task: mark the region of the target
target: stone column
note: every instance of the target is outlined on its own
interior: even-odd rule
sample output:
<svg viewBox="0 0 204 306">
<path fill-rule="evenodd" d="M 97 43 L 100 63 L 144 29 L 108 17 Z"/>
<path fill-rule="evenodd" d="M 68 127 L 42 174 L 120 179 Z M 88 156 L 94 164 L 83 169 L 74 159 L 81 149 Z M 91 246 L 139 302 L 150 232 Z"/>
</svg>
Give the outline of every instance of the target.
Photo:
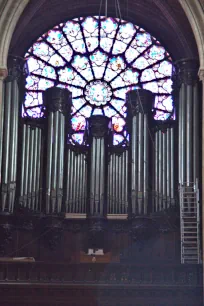
<svg viewBox="0 0 204 306">
<path fill-rule="evenodd" d="M 142 215 L 147 214 L 148 207 L 149 185 L 149 150 L 150 130 L 151 112 L 153 107 L 154 99 L 154 95 L 150 91 L 141 89 L 128 92 L 127 97 L 129 122 L 130 130 L 130 145 L 131 149 L 130 154 L 130 167 L 131 179 L 129 185 L 131 185 L 131 210 L 133 215 Z"/>
<path fill-rule="evenodd" d="M 44 93 L 44 103 L 47 110 L 48 115 L 47 122 L 47 155 L 46 178 L 46 213 L 49 214 L 60 213 L 62 210 L 63 182 L 64 172 L 64 148 L 66 136 L 65 133 L 65 120 L 67 120 L 70 112 L 72 100 L 71 94 L 68 90 L 54 87 L 47 89 Z"/>
<path fill-rule="evenodd" d="M 4 82 L 4 89 L 2 109 L 3 129 L 3 136 L 2 159 L 2 167 L 1 171 L 2 175 L 1 194 L 1 211 L 7 213 L 13 212 L 16 193 L 16 184 L 17 162 L 18 135 L 19 108 L 19 103 L 20 93 L 19 86 L 24 70 L 24 60 L 20 58 L 16 57 L 9 57 L 8 62 L 8 75 Z"/>
<path fill-rule="evenodd" d="M 179 140 L 179 184 L 187 184 L 188 187 L 190 184 L 194 183 L 199 176 L 199 104 L 198 81 L 198 64 L 197 60 L 191 59 L 184 59 L 175 63 L 176 69 L 176 77 L 180 87 L 179 93 L 178 110 L 179 134 L 178 136 Z"/>
</svg>

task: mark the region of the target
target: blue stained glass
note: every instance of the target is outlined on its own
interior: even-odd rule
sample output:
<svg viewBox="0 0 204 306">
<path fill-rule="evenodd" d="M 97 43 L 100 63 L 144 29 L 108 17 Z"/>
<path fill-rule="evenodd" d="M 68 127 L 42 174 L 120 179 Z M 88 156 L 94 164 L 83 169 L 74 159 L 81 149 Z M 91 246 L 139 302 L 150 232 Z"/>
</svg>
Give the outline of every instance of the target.
<svg viewBox="0 0 204 306">
<path fill-rule="evenodd" d="M 149 81 L 155 79 L 155 74 L 153 70 L 154 69 L 147 69 L 143 71 L 141 76 L 141 80 L 142 82 L 145 81 Z"/>
<path fill-rule="evenodd" d="M 152 43 L 151 35 L 147 33 L 138 33 L 136 36 L 137 45 L 141 47 L 149 47 Z"/>
<path fill-rule="evenodd" d="M 82 133 L 76 133 L 72 135 L 72 138 L 74 142 L 80 144 L 80 145 L 83 144 L 84 136 L 84 134 Z"/>
<path fill-rule="evenodd" d="M 153 46 L 153 48 L 152 46 L 148 52 L 150 57 L 150 58 L 154 59 L 159 60 L 163 59 L 165 55 L 165 49 L 163 47 L 159 46 Z"/>
<path fill-rule="evenodd" d="M 157 109 L 155 118 L 165 120 L 173 110 L 172 94 L 172 61 L 168 53 L 155 38 L 143 29 L 129 22 L 109 17 L 90 16 L 77 18 L 60 24 L 44 34 L 29 48 L 25 55 L 27 60 L 30 74 L 26 80 L 26 91 L 25 100 L 22 111 L 22 116 L 44 117 L 42 105 L 42 92 L 48 88 L 54 86 L 66 88 L 72 92 L 72 129 L 80 133 L 73 133 L 73 141 L 81 144 L 83 140 L 83 132 L 85 125 L 85 119 L 92 115 L 103 114 L 113 118 L 115 134 L 113 143 L 118 144 L 128 138 L 124 133 L 126 123 L 125 119 L 127 114 L 126 99 L 126 92 L 139 87 L 150 90 L 156 94 L 155 105 Z"/>
</svg>

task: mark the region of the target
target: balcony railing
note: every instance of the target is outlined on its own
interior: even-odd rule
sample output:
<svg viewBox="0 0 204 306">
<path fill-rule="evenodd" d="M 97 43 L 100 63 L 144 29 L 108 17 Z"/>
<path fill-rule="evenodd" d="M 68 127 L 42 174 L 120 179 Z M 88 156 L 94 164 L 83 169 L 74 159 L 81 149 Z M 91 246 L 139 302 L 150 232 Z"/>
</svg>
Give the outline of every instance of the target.
<svg viewBox="0 0 204 306">
<path fill-rule="evenodd" d="M 10 262 L 8 263 L 0 262 L 0 284 L 11 283 L 27 283 L 78 284 L 96 285 L 103 284 L 121 285 L 144 286 L 160 286 L 165 287 L 167 286 L 202 287 L 202 265 L 162 265 L 158 266 L 138 265 L 116 264 L 113 263 L 109 264 L 65 264 L 37 262 L 29 263 L 16 263 Z"/>
</svg>

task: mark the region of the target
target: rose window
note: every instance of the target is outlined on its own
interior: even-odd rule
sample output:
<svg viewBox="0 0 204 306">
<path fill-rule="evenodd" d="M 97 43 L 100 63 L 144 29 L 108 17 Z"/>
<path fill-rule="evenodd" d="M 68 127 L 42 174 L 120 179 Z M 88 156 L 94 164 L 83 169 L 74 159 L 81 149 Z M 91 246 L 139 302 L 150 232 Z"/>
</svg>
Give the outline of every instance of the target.
<svg viewBox="0 0 204 306">
<path fill-rule="evenodd" d="M 169 54 L 156 38 L 152 36 L 142 28 L 129 22 L 114 18 L 98 17 L 82 17 L 61 23 L 42 35 L 29 49 L 25 56 L 27 60 L 30 73 L 26 80 L 26 94 L 22 112 L 22 116 L 39 117 L 44 117 L 42 95 L 43 91 L 50 87 L 55 86 L 69 89 L 72 93 L 71 133 L 73 142 L 82 144 L 84 132 L 86 125 L 86 119 L 93 115 L 99 114 L 107 116 L 112 119 L 114 134 L 114 144 L 125 144 L 128 140 L 128 134 L 126 128 L 126 106 L 125 95 L 130 89 L 143 88 L 152 91 L 155 95 L 155 120 L 164 120 L 173 116 L 172 85 L 172 60 Z"/>
</svg>

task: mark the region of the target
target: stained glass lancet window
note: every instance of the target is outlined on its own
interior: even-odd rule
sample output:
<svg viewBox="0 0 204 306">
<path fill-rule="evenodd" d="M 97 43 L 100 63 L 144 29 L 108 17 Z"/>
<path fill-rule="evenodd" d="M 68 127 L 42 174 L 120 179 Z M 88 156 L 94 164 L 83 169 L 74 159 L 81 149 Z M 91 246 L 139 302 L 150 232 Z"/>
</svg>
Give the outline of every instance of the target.
<svg viewBox="0 0 204 306">
<path fill-rule="evenodd" d="M 87 118 L 95 114 L 101 114 L 112 118 L 114 133 L 114 144 L 125 143 L 127 137 L 126 126 L 126 114 L 125 95 L 127 91 L 136 88 L 142 88 L 147 89 L 155 93 L 155 119 L 164 120 L 173 115 L 172 86 L 172 61 L 169 54 L 156 38 L 147 33 L 144 29 L 129 22 L 113 18 L 99 17 L 91 17 L 77 18 L 58 25 L 40 37 L 29 49 L 25 55 L 27 60 L 30 73 L 26 80 L 26 94 L 22 112 L 24 116 L 43 117 L 42 92 L 52 86 L 67 88 L 72 92 L 73 101 L 72 110 L 72 140 L 80 144 L 82 140 Z"/>
</svg>

